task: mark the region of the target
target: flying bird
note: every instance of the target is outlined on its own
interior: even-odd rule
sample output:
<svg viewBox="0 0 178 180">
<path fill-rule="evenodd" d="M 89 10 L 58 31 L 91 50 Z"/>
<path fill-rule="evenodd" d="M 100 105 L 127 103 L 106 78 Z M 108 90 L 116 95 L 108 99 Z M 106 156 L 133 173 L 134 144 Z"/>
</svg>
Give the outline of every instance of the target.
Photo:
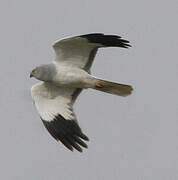
<svg viewBox="0 0 178 180">
<path fill-rule="evenodd" d="M 30 77 L 34 77 L 40 81 L 40 82 L 31 87 L 31 94 L 35 105 L 42 121 L 44 125 L 51 135 L 58 141 L 65 145 L 69 150 L 73 151 L 74 148 L 80 152 L 82 152 L 82 147 L 87 148 L 86 141 L 90 140 L 83 132 L 78 124 L 76 116 L 73 110 L 73 105 L 76 99 L 83 89 L 91 88 L 97 90 L 104 92 L 121 96 L 125 96 L 130 95 L 133 89 L 130 85 L 120 84 L 97 78 L 91 75 L 91 67 L 94 59 L 99 48 L 112 47 L 117 47 L 126 48 L 130 47 L 129 42 L 116 35 L 105 35 L 101 33 L 95 33 L 67 38 L 56 41 L 53 46 L 56 56 L 53 62 L 50 64 L 41 65 L 37 67 L 30 73 Z"/>
</svg>

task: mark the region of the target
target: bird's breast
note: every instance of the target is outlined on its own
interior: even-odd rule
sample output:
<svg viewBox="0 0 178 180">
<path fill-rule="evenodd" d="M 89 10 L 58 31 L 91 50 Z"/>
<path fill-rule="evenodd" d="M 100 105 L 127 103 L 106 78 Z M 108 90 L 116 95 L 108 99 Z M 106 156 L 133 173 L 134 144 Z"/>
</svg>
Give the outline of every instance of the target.
<svg viewBox="0 0 178 180">
<path fill-rule="evenodd" d="M 86 79 L 90 78 L 90 76 L 87 72 L 83 70 L 78 68 L 64 67 L 62 68 L 60 68 L 57 72 L 57 73 L 53 79 L 53 81 L 56 85 L 61 86 L 71 87 L 84 88 L 86 87 Z"/>
</svg>

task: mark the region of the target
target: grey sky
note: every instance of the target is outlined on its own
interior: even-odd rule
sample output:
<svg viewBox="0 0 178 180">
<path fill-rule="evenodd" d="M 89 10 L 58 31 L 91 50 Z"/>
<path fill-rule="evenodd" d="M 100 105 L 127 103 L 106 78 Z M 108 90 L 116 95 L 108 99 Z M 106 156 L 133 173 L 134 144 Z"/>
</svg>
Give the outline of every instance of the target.
<svg viewBox="0 0 178 180">
<path fill-rule="evenodd" d="M 114 180 L 118 179 L 127 180 L 178 180 L 178 103 L 177 98 L 178 86 L 177 82 L 178 72 L 178 40 L 177 36 L 178 28 L 177 20 L 178 14 L 178 2 L 174 0 L 167 1 L 157 0 L 137 0 L 133 1 L 125 0 L 115 1 L 79 0 L 75 1 L 63 0 L 54 0 L 50 1 L 34 0 L 28 1 L 18 0 L 1 1 L 0 12 L 0 25 L 1 29 L 0 38 L 1 54 L 0 52 L 1 66 L 0 75 L 1 79 L 0 88 L 1 93 L 0 110 L 1 115 L 0 138 L 1 145 L 0 152 L 0 179 L 11 180 L 91 180 Z M 124 98 L 98 92 L 92 90 L 84 91 L 79 97 L 75 107 L 80 125 L 85 133 L 90 137 L 89 148 L 82 153 L 68 151 L 64 146 L 54 141 L 45 129 L 32 103 L 30 92 L 30 87 L 38 81 L 29 79 L 29 72 L 37 65 L 51 62 L 54 57 L 54 53 L 51 45 L 54 40 L 68 36 L 84 34 L 91 32 L 101 32 L 120 35 L 125 39 L 129 39 L 133 47 L 129 49 L 112 48 L 99 50 L 92 69 L 93 75 L 110 80 L 133 85 L 135 90 L 132 96 Z"/>
</svg>

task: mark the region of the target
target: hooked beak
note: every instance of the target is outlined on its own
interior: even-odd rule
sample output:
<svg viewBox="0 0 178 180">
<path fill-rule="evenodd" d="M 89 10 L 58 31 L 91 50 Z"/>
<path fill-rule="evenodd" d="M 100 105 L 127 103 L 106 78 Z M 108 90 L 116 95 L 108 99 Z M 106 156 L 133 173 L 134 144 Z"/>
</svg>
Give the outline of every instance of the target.
<svg viewBox="0 0 178 180">
<path fill-rule="evenodd" d="M 31 71 L 30 76 L 30 78 L 33 77 L 33 73 Z"/>
</svg>

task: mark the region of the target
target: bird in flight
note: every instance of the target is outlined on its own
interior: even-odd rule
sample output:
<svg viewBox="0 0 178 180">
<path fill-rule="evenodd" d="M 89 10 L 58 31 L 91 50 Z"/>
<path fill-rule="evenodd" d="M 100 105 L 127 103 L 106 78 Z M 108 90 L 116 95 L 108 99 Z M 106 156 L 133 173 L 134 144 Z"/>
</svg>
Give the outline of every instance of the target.
<svg viewBox="0 0 178 180">
<path fill-rule="evenodd" d="M 130 47 L 129 42 L 116 35 L 105 35 L 101 33 L 94 33 L 67 38 L 56 41 L 53 46 L 56 56 L 52 63 L 38 66 L 30 73 L 30 77 L 34 77 L 41 81 L 33 86 L 31 89 L 31 94 L 35 105 L 42 121 L 44 125 L 51 135 L 58 141 L 59 141 L 70 150 L 73 151 L 73 147 L 80 152 L 82 152 L 82 147 L 87 148 L 86 141 L 90 140 L 83 132 L 78 124 L 76 116 L 73 110 L 73 105 L 80 92 L 84 89 L 90 88 L 104 92 L 121 96 L 127 96 L 133 91 L 132 86 L 108 81 L 92 76 L 90 70 L 94 59 L 99 48 L 112 47 L 117 47 L 126 48 Z"/>
</svg>

